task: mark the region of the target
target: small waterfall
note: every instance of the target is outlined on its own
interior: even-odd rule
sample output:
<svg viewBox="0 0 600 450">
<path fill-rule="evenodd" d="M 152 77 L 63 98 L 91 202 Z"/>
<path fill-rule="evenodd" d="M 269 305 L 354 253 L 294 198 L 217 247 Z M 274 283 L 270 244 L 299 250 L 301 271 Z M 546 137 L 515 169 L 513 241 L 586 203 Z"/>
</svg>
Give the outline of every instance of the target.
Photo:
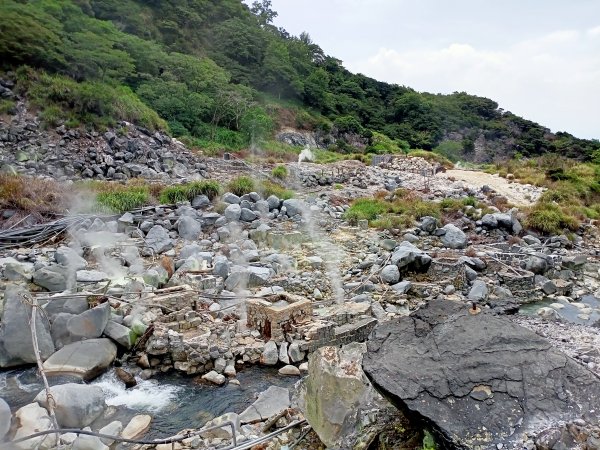
<svg viewBox="0 0 600 450">
<path fill-rule="evenodd" d="M 137 386 L 126 390 L 123 382 L 119 380 L 113 371 L 109 371 L 91 384 L 101 387 L 106 396 L 106 404 L 116 406 L 123 406 L 130 409 L 155 413 L 172 405 L 177 400 L 178 396 L 183 390 L 183 386 L 177 386 L 170 384 L 160 384 L 155 380 L 142 380 L 136 376 Z"/>
</svg>

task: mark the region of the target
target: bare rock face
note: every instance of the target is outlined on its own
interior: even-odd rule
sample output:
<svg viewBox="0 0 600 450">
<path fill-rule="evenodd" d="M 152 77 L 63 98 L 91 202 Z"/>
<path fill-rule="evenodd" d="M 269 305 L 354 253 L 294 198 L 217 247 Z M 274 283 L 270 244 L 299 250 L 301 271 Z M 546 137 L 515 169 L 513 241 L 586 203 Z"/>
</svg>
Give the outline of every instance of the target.
<svg viewBox="0 0 600 450">
<path fill-rule="evenodd" d="M 536 432 L 559 421 L 568 421 L 582 418 L 590 423 L 596 423 L 600 418 L 600 381 L 593 373 L 562 353 L 552 348 L 548 342 L 534 333 L 503 318 L 486 313 L 471 315 L 465 305 L 448 301 L 432 301 L 424 308 L 407 317 L 378 325 L 371 335 L 363 362 L 364 371 L 379 391 L 412 419 L 421 420 L 450 448 L 496 448 L 496 444 L 505 444 L 519 441 L 524 432 Z"/>
<path fill-rule="evenodd" d="M 361 362 L 367 346 L 363 343 L 351 343 L 341 348 L 333 347 L 324 347 L 314 352 L 309 358 L 309 366 L 308 375 L 302 388 L 303 392 L 301 406 L 308 421 L 325 445 L 332 448 L 353 448 L 360 439 L 370 440 L 382 430 L 377 422 L 384 418 L 388 419 L 390 410 L 394 413 L 393 408 L 373 387 L 363 372 Z M 402 419 L 396 416 L 393 421 Z"/>
</svg>

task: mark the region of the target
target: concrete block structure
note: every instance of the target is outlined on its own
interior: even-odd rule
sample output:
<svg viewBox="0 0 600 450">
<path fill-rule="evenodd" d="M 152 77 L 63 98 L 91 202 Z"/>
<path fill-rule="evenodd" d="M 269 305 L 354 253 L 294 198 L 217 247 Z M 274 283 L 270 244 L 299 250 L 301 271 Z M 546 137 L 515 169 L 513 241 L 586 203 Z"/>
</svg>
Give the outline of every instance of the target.
<svg viewBox="0 0 600 450">
<path fill-rule="evenodd" d="M 276 341 L 284 341 L 286 333 L 292 332 L 298 326 L 311 320 L 312 318 L 312 304 L 310 300 L 299 296 L 285 293 L 271 295 L 258 299 L 250 299 L 246 301 L 247 317 L 247 326 L 260 332 L 264 339 L 272 339 Z"/>
</svg>

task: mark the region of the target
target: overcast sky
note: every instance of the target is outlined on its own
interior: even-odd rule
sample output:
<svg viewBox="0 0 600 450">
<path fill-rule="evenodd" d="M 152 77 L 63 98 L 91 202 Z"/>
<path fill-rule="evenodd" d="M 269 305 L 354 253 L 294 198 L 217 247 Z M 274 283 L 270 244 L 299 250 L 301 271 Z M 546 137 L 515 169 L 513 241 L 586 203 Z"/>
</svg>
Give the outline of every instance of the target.
<svg viewBox="0 0 600 450">
<path fill-rule="evenodd" d="M 498 102 L 501 108 L 540 123 L 556 131 L 567 131 L 579 137 L 600 139 L 600 0 L 272 0 L 273 9 L 280 13 L 274 23 L 296 35 L 305 30 L 326 53 L 342 60 L 346 68 L 381 80 L 408 86 L 420 91 L 447 93 L 462 91 L 490 98 Z"/>
</svg>

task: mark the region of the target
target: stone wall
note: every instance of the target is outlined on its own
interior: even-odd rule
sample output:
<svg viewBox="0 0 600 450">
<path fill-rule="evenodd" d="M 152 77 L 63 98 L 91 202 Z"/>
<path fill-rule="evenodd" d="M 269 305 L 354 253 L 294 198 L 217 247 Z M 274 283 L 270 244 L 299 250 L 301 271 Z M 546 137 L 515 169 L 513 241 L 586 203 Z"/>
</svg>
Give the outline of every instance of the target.
<svg viewBox="0 0 600 450">
<path fill-rule="evenodd" d="M 285 339 L 287 334 L 294 331 L 295 325 L 310 320 L 312 315 L 312 305 L 310 300 L 298 296 L 287 294 L 277 294 L 279 295 L 267 296 L 263 299 L 247 299 L 246 304 L 247 326 L 260 332 L 263 337 L 267 339 L 272 339 L 277 341 Z"/>
</svg>

